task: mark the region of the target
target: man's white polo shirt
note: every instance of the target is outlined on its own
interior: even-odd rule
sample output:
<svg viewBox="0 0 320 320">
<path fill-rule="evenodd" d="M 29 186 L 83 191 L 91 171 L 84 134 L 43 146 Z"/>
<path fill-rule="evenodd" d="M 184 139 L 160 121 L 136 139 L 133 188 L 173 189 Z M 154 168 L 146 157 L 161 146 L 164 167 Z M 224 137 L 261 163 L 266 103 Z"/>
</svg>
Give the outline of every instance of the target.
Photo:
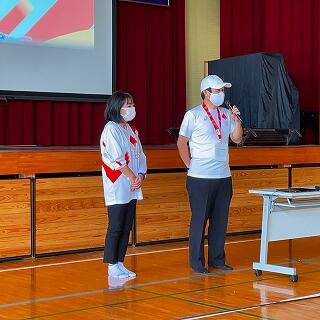
<svg viewBox="0 0 320 320">
<path fill-rule="evenodd" d="M 200 105 L 186 112 L 183 121 L 181 125 L 179 134 L 188 138 L 189 138 L 189 146 L 191 154 L 191 160 L 188 172 L 188 176 L 200 178 L 223 178 L 231 176 L 229 165 L 229 160 L 228 145 L 230 133 L 234 130 L 235 124 L 231 117 L 231 112 L 227 109 L 219 107 L 221 118 L 221 139 L 220 141 L 214 127 L 202 105 Z M 216 123 L 219 125 L 219 121 L 217 111 L 216 109 L 212 110 L 209 109 Z"/>
</svg>

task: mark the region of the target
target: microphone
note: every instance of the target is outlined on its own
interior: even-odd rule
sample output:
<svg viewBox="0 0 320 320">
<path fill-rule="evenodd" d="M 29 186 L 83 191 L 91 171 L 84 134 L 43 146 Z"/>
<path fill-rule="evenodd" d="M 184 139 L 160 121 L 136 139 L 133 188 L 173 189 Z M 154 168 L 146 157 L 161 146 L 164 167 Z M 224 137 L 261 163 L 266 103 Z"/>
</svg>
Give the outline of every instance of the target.
<svg viewBox="0 0 320 320">
<path fill-rule="evenodd" d="M 252 134 L 256 139 L 258 136 L 255 131 L 250 128 L 246 130 L 251 133 L 249 134 Z M 229 101 L 227 100 L 226 99 L 225 104 L 228 108 L 229 109 L 232 111 L 232 107 Z M 236 114 L 236 116 L 242 123 L 242 120 L 239 115 Z"/>
<path fill-rule="evenodd" d="M 231 110 L 232 113 L 232 107 L 230 103 L 231 102 L 227 100 L 226 99 L 225 104 L 227 107 L 227 108 Z M 242 120 L 238 114 L 236 114 L 236 116 L 242 123 Z"/>
</svg>

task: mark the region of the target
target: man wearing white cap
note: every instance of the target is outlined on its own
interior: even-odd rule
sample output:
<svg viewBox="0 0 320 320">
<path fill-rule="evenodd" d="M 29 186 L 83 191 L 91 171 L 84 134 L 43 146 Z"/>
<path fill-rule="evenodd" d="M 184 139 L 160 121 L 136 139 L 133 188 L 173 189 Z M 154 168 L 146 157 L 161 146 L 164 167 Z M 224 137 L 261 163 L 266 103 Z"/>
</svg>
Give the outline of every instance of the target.
<svg viewBox="0 0 320 320">
<path fill-rule="evenodd" d="M 202 104 L 186 112 L 181 126 L 177 145 L 182 159 L 188 169 L 187 180 L 187 187 L 192 214 L 190 223 L 189 242 L 189 260 L 191 268 L 196 272 L 207 273 L 208 271 L 205 265 L 204 250 L 204 233 L 207 222 L 209 219 L 208 238 L 208 267 L 216 268 L 224 270 L 233 270 L 230 266 L 225 263 L 225 255 L 224 248 L 228 219 L 229 207 L 232 195 L 232 185 L 228 149 L 229 136 L 234 143 L 241 143 L 243 131 L 239 117 L 240 112 L 235 105 L 231 110 L 219 107 L 224 103 L 224 88 L 231 88 L 231 83 L 225 82 L 216 75 L 209 75 L 201 81 L 200 89 L 203 100 Z"/>
</svg>

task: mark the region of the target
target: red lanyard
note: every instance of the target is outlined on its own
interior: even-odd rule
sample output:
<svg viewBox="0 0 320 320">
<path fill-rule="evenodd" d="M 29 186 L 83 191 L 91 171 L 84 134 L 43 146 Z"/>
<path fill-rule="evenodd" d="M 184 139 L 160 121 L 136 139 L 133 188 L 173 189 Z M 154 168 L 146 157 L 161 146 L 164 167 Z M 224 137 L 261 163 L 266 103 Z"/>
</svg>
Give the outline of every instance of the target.
<svg viewBox="0 0 320 320">
<path fill-rule="evenodd" d="M 221 140 L 222 137 L 221 132 L 221 114 L 219 109 L 217 108 L 218 119 L 219 121 L 219 127 L 212 115 L 207 106 L 203 102 L 202 106 L 205 111 L 207 114 L 214 128 L 219 140 Z"/>
</svg>

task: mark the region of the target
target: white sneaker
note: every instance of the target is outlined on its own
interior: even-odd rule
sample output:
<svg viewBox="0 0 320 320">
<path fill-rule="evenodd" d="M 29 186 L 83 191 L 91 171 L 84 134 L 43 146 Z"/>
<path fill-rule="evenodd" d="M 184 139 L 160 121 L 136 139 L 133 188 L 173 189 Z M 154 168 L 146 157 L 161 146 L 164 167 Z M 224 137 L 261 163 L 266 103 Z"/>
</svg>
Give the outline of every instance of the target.
<svg viewBox="0 0 320 320">
<path fill-rule="evenodd" d="M 108 287 L 111 289 L 116 289 L 123 288 L 124 286 L 127 282 L 132 280 L 133 279 L 129 277 L 123 278 L 116 277 L 110 276 L 108 276 Z"/>
<path fill-rule="evenodd" d="M 130 278 L 136 277 L 136 273 L 134 273 L 134 272 L 127 269 L 122 262 L 118 262 L 117 264 L 119 269 L 124 273 L 125 273 L 130 277 L 132 277 Z"/>
<path fill-rule="evenodd" d="M 127 273 L 123 271 L 119 268 L 118 264 L 109 264 L 108 267 L 108 275 L 114 278 L 124 279 L 129 277 L 128 273 Z"/>
</svg>

